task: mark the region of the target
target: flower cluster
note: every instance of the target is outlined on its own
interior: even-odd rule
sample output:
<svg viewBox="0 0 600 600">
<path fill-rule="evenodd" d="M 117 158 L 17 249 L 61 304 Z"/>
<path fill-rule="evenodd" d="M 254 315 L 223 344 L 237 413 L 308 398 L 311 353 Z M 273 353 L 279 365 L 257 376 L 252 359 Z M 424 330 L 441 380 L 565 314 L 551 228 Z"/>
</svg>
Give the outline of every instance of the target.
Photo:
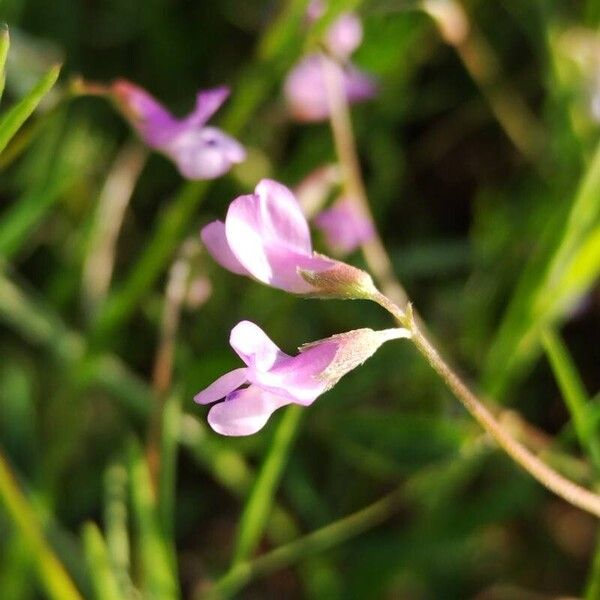
<svg viewBox="0 0 600 600">
<path fill-rule="evenodd" d="M 257 325 L 244 320 L 231 331 L 230 344 L 247 366 L 227 373 L 197 395 L 195 399 L 199 404 L 210 404 L 224 398 L 223 402 L 214 405 L 209 412 L 209 422 L 215 431 L 225 435 L 248 435 L 261 429 L 275 410 L 290 403 L 309 405 L 320 395 L 332 387 L 342 376 L 362 363 L 387 340 L 410 336 L 403 328 L 380 331 L 360 329 L 337 335 L 301 347 L 298 355 L 293 357 L 283 353 Z M 255 193 L 238 197 L 230 204 L 225 221 L 214 221 L 201 229 L 201 237 L 209 252 L 220 265 L 237 274 L 249 276 L 263 283 L 289 292 L 311 296 L 351 298 L 369 298 L 376 291 L 369 275 L 350 265 L 313 252 L 308 224 L 295 197 L 289 189 L 276 181 L 263 180 L 256 186 Z"/>
<path fill-rule="evenodd" d="M 340 15 L 328 30 L 324 41 L 327 51 L 336 59 L 348 102 L 353 103 L 365 101 L 376 95 L 377 87 L 372 77 L 356 68 L 350 61 L 350 57 L 362 42 L 362 25 L 359 18 L 353 13 L 348 12 Z M 329 114 L 329 106 L 323 59 L 319 53 L 312 53 L 303 58 L 288 74 L 284 88 L 284 92 L 291 115 L 299 121 L 310 122 L 326 119 Z M 310 3 L 307 13 L 309 21 L 317 20 L 324 12 L 324 4 L 318 0 Z"/>
</svg>

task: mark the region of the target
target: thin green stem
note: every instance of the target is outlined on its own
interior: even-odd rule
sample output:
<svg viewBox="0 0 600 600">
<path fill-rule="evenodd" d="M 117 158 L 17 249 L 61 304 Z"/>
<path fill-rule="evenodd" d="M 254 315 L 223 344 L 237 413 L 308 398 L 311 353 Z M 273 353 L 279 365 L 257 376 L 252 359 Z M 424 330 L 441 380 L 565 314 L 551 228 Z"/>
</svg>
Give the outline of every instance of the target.
<svg viewBox="0 0 600 600">
<path fill-rule="evenodd" d="M 290 406 L 286 411 L 278 426 L 270 447 L 245 506 L 241 517 L 233 560 L 232 567 L 248 559 L 256 548 L 263 534 L 273 507 L 275 495 L 289 455 L 295 441 L 302 415 L 302 409 L 298 406 Z"/>
<path fill-rule="evenodd" d="M 301 538 L 267 553 L 251 562 L 241 562 L 234 566 L 225 577 L 218 582 L 203 598 L 208 599 L 229 598 L 246 585 L 251 580 L 285 567 L 296 562 L 302 558 L 333 547 L 383 522 L 396 512 L 404 496 L 404 483 L 392 492 L 365 508 Z"/>
<path fill-rule="evenodd" d="M 424 336 L 412 315 L 410 308 L 406 314 L 381 293 L 373 299 L 387 310 L 404 326 L 412 332 L 412 341 L 430 365 L 438 374 L 457 398 L 475 419 L 509 456 L 544 486 L 573 505 L 600 518 L 600 496 L 576 484 L 561 475 L 539 459 L 506 431 L 493 415 L 471 391 L 441 357 L 438 352 Z"/>
</svg>

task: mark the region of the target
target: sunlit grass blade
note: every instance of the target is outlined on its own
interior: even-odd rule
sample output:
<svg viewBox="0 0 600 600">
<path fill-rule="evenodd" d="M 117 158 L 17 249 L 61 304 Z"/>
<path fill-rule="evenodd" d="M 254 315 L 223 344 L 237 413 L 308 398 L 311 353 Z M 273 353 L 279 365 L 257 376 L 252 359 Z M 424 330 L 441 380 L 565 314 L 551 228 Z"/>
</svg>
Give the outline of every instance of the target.
<svg viewBox="0 0 600 600">
<path fill-rule="evenodd" d="M 233 560 L 234 565 L 245 560 L 253 553 L 263 534 L 274 501 L 274 497 L 278 486 L 302 416 L 302 409 L 296 405 L 287 408 L 278 426 L 262 466 L 241 516 Z"/>
<path fill-rule="evenodd" d="M 0 153 L 5 147 L 26 120 L 33 112 L 47 92 L 51 89 L 57 80 L 60 73 L 61 65 L 55 65 L 43 76 L 28 94 L 12 107 L 0 118 Z"/>
<path fill-rule="evenodd" d="M 541 333 L 544 328 L 562 320 L 571 308 L 593 285 L 600 266 L 598 262 L 598 238 L 595 232 L 600 211 L 600 146 L 598 146 L 593 159 L 581 180 L 566 218 L 555 221 L 556 228 L 543 238 L 544 246 L 524 270 L 489 353 L 483 380 L 483 386 L 487 393 L 497 398 L 501 398 L 515 379 L 539 354 Z"/>
<path fill-rule="evenodd" d="M 0 26 L 0 98 L 2 97 L 5 85 L 6 73 L 6 61 L 10 45 L 10 36 L 8 27 L 6 23 L 1 23 Z"/>
<path fill-rule="evenodd" d="M 596 545 L 589 576 L 585 588 L 584 596 L 585 600 L 597 600 L 600 596 L 600 536 L 597 531 Z"/>
<path fill-rule="evenodd" d="M 129 448 L 129 460 L 130 486 L 133 514 L 138 532 L 139 556 L 141 568 L 141 588 L 144 595 L 150 598 L 158 598 L 166 600 L 179 598 L 178 589 L 175 575 L 172 569 L 173 561 L 167 541 L 162 533 L 159 521 L 157 506 L 148 468 L 146 461 L 137 443 L 132 442 Z"/>
<path fill-rule="evenodd" d="M 63 566 L 45 539 L 41 524 L 34 509 L 20 489 L 3 454 L 0 454 L 0 499 L 11 519 L 29 547 L 29 552 L 35 563 L 43 586 L 49 598 L 57 600 L 81 600 L 80 594 Z"/>
<path fill-rule="evenodd" d="M 93 522 L 89 522 L 84 525 L 82 535 L 89 571 L 95 594 L 96 600 L 118 600 L 126 598 L 121 593 L 115 574 L 112 569 L 106 544 L 98 527 Z"/>
<path fill-rule="evenodd" d="M 588 451 L 596 468 L 600 470 L 600 444 L 595 423 L 589 417 L 590 401 L 580 376 L 565 345 L 558 334 L 553 329 L 546 329 L 542 335 L 542 341 L 544 348 L 567 407 L 571 416 L 576 434 L 583 449 Z"/>
</svg>

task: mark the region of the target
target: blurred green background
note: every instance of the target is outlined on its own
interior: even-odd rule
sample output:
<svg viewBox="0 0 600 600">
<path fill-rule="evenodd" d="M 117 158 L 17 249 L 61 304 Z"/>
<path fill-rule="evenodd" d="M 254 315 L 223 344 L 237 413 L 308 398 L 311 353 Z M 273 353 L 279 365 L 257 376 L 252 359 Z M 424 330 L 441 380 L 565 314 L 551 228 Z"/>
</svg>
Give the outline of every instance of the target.
<svg viewBox="0 0 600 600">
<path fill-rule="evenodd" d="M 288 353 L 305 342 L 358 327 L 389 328 L 391 320 L 377 307 L 364 302 L 306 301 L 220 270 L 196 242 L 200 225 L 224 215 L 229 201 L 268 175 L 292 187 L 316 167 L 336 160 L 328 123 L 299 125 L 288 119 L 281 92 L 284 75 L 307 48 L 303 1 L 2 0 L 0 18 L 9 25 L 11 40 L 2 115 L 6 114 L 56 62 L 64 63 L 59 80 L 0 153 L 0 595 L 2 599 L 75 598 L 73 584 L 84 598 L 202 598 L 228 570 L 233 558 L 268 557 L 240 580 L 242 598 L 546 599 L 560 596 L 600 598 L 600 553 L 595 553 L 597 521 L 549 494 L 490 443 L 407 342 L 389 344 L 308 409 L 279 411 L 259 435 L 237 439 L 220 437 L 206 426 L 206 410 L 192 403 L 193 394 L 238 362 L 228 343 L 229 330 L 242 318 L 257 322 Z M 507 427 L 562 473 L 592 489 L 599 484 L 600 294 L 600 135 L 591 109 L 596 85 L 600 94 L 600 2 L 590 1 L 416 2 L 395 0 L 331 2 L 326 19 L 351 6 L 362 16 L 366 35 L 354 62 L 380 79 L 380 96 L 352 112 L 372 210 L 399 277 L 447 356 L 501 412 Z M 191 109 L 196 90 L 226 83 L 233 93 L 214 121 L 248 147 L 249 160 L 215 182 L 185 183 L 165 157 L 145 152 L 114 108 L 102 98 L 70 96 L 70 83 L 77 77 L 106 83 L 123 76 L 145 87 L 178 115 Z M 162 325 L 169 270 L 185 242 L 187 265 L 213 291 L 204 303 L 186 301 L 176 339 L 172 382 L 164 394 L 165 410 L 158 416 L 151 378 Z M 92 262 L 107 223 L 106 203 L 130 184 L 109 287 L 100 286 Z M 160 475 L 155 496 L 143 447 L 159 438 Z M 0 138 L 8 132 L 6 119 L 0 121 Z M 360 252 L 348 259 L 364 267 Z"/>
</svg>

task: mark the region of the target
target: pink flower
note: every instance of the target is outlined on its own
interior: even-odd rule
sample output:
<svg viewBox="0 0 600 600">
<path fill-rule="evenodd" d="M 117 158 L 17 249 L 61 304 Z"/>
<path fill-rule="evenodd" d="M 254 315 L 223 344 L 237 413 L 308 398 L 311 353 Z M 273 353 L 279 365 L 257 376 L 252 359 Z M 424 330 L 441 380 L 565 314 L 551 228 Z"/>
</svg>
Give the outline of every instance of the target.
<svg viewBox="0 0 600 600">
<path fill-rule="evenodd" d="M 340 14 L 337 18 L 330 26 L 327 32 L 325 41 L 329 51 L 336 56 L 342 59 L 347 59 L 359 46 L 362 40 L 363 34 L 362 23 L 356 14 L 349 12 L 345 12 Z M 306 13 L 308 22 L 312 23 L 318 20 L 324 13 L 326 8 L 325 3 L 321 0 L 314 0 L 309 3 Z"/>
<path fill-rule="evenodd" d="M 344 66 L 340 66 L 341 77 L 348 102 L 353 103 L 365 101 L 373 97 L 377 90 L 375 82 L 371 76 L 360 71 L 349 62 L 349 58 L 361 43 L 363 34 L 362 25 L 359 18 L 353 13 L 344 12 L 334 21 L 327 31 L 324 42 L 330 54 L 337 58 Z M 310 54 L 300 61 L 289 73 L 284 84 L 284 93 L 292 116 L 299 121 L 307 122 L 325 120 L 329 114 L 329 108 L 325 78 L 322 61 L 320 54 Z M 313 22 L 322 16 L 326 4 L 320 0 L 315 0 L 308 5 L 307 14 L 309 22 Z"/>
<path fill-rule="evenodd" d="M 241 196 L 234 200 L 229 207 L 225 221 L 215 221 L 205 226 L 201 232 L 201 239 L 216 262 L 234 273 L 251 276 L 264 283 L 293 293 L 304 294 L 315 293 L 315 288 L 302 277 L 298 270 L 321 272 L 339 268 L 342 263 L 313 252 L 308 224 L 292 192 L 280 183 L 265 179 L 256 186 L 254 194 Z"/>
<path fill-rule="evenodd" d="M 349 254 L 366 242 L 373 238 L 375 232 L 371 220 L 360 213 L 353 202 L 347 198 L 340 198 L 328 209 L 320 213 L 314 220 L 314 224 L 324 233 L 328 246 L 337 254 Z"/>
<path fill-rule="evenodd" d="M 176 118 L 149 94 L 145 90 L 126 80 L 116 80 L 110 89 L 117 103 L 127 118 L 145 143 L 152 148 L 161 152 L 173 160 L 183 177 L 190 179 L 211 179 L 221 176 L 229 170 L 233 164 L 241 162 L 245 159 L 245 150 L 241 144 L 217 128 L 205 125 L 211 116 L 218 110 L 229 94 L 229 90 L 225 86 L 197 93 L 196 106 L 193 112 L 181 119 Z"/>
<path fill-rule="evenodd" d="M 287 76 L 284 86 L 284 91 L 290 112 L 296 120 L 304 122 L 312 122 L 326 119 L 329 115 L 329 104 L 322 57 L 318 54 L 312 54 L 307 56 L 297 64 Z M 343 67 L 337 66 L 340 70 L 345 92 L 348 102 L 353 103 L 362 102 L 370 99 L 376 95 L 377 87 L 372 77 L 360 71 L 350 63 Z"/>
<path fill-rule="evenodd" d="M 290 356 L 282 352 L 256 324 L 243 320 L 231 330 L 230 344 L 246 365 L 225 374 L 195 396 L 194 400 L 200 404 L 211 404 L 223 398 L 224 402 L 214 405 L 208 415 L 208 423 L 219 434 L 236 436 L 253 434 L 264 426 L 273 412 L 283 406 L 294 403 L 305 406 L 312 404 L 317 397 L 335 385 L 343 375 L 361 364 L 375 352 L 385 341 L 410 336 L 409 332 L 402 328 L 379 331 L 360 329 L 333 336 L 301 347 L 297 356 Z"/>
</svg>

